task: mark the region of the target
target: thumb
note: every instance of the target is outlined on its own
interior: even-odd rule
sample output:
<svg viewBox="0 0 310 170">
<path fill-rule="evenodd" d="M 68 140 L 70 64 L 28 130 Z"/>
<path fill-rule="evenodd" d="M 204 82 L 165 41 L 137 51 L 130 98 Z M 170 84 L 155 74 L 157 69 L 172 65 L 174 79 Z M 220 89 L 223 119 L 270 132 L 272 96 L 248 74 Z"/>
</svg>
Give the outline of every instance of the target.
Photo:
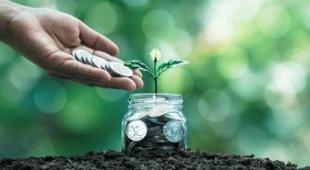
<svg viewBox="0 0 310 170">
<path fill-rule="evenodd" d="M 81 22 L 80 23 L 80 37 L 82 44 L 84 44 L 86 46 L 95 50 L 103 51 L 113 56 L 117 54 L 119 50 L 116 44 L 106 37 L 100 34 L 91 28 L 86 25 L 85 23 Z"/>
</svg>

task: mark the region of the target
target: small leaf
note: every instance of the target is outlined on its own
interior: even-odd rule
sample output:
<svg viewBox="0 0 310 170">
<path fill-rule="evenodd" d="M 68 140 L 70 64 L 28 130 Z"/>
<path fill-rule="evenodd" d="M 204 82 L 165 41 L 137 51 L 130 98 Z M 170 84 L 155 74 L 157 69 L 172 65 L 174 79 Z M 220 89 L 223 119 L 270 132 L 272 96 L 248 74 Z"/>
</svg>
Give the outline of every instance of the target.
<svg viewBox="0 0 310 170">
<path fill-rule="evenodd" d="M 138 69 L 145 72 L 149 73 L 153 78 L 154 76 L 154 74 L 151 68 L 147 65 L 141 61 L 137 60 L 131 60 L 127 62 L 126 61 L 125 66 L 126 66 L 132 69 Z"/>
<path fill-rule="evenodd" d="M 179 59 L 174 59 L 176 60 L 169 60 L 169 61 L 162 64 L 157 68 L 157 74 L 156 76 L 158 77 L 164 72 L 172 68 L 174 68 L 178 66 L 184 65 L 189 63 L 188 61 Z"/>
</svg>

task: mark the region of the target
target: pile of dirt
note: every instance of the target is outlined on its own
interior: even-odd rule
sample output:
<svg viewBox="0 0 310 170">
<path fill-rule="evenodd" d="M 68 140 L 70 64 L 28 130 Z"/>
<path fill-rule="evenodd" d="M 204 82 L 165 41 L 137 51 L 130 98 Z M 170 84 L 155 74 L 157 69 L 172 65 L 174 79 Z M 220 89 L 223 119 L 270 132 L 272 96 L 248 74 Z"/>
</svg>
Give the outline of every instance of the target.
<svg viewBox="0 0 310 170">
<path fill-rule="evenodd" d="M 199 169 L 222 170 L 249 170 L 293 170 L 298 168 L 295 164 L 278 161 L 273 161 L 267 158 L 260 159 L 256 158 L 252 155 L 246 156 L 242 156 L 226 154 L 214 154 L 202 151 L 192 150 L 188 150 L 177 152 L 168 152 L 159 150 L 155 150 L 151 152 L 142 152 L 131 154 L 131 155 L 113 151 L 101 152 L 96 153 L 92 152 L 83 155 L 67 157 L 53 157 L 49 156 L 40 158 L 12 159 L 4 159 L 0 161 L 0 169 L 9 170 L 42 170 L 49 169 L 53 170 L 60 169 L 78 169 L 84 170 L 111 169 L 115 170 L 120 169 L 156 169 L 154 170 L 163 169 Z M 310 167 L 305 167 L 298 169 L 302 170 L 310 170 Z"/>
</svg>

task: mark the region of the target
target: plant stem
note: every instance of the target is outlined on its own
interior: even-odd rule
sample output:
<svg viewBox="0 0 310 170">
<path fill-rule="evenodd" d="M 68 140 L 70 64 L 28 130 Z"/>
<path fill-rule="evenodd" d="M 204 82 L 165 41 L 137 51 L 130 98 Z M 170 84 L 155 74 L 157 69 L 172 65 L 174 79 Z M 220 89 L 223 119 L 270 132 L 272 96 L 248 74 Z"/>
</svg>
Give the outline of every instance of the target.
<svg viewBox="0 0 310 170">
<path fill-rule="evenodd" d="M 158 91 L 157 86 L 157 59 L 155 56 L 154 63 L 154 76 L 156 76 L 152 78 L 154 78 L 155 88 L 155 95 L 156 95 Z"/>
<path fill-rule="evenodd" d="M 154 78 L 155 86 L 155 93 L 156 95 L 158 91 L 157 87 L 158 89 L 157 84 L 157 78 L 158 77 Z"/>
</svg>

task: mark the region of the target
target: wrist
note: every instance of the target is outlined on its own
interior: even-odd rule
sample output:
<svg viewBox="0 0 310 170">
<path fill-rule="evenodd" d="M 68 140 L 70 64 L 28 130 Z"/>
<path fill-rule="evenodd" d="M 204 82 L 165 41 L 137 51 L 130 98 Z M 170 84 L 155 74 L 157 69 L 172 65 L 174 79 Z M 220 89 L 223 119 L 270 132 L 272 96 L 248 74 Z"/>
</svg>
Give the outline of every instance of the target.
<svg viewBox="0 0 310 170">
<path fill-rule="evenodd" d="M 9 1 L 10 0 L 0 0 L 0 41 L 3 40 L 3 35 L 4 37 L 7 28 L 9 24 L 12 19 L 19 11 L 23 10 L 23 6 L 17 4 Z"/>
</svg>

